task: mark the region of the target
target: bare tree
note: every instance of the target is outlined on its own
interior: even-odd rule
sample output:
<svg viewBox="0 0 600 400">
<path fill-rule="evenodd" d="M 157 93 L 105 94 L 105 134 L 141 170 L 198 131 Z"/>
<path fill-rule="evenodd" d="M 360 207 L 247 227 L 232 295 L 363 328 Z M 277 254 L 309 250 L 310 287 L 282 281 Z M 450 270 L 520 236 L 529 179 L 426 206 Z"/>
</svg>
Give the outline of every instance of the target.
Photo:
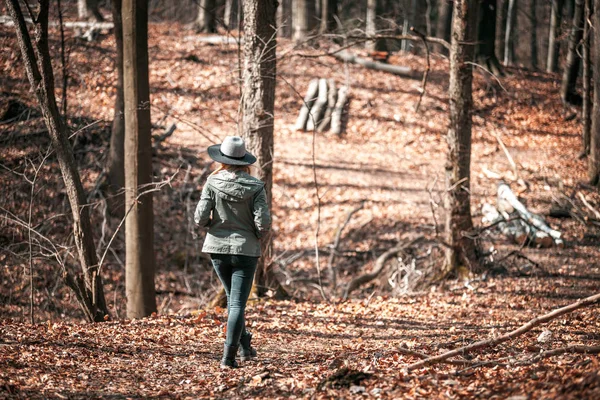
<svg viewBox="0 0 600 400">
<path fill-rule="evenodd" d="M 99 11 L 98 0 L 78 0 L 78 15 L 79 19 L 92 19 L 97 22 L 101 22 L 105 20 L 102 15 Z"/>
<path fill-rule="evenodd" d="M 381 25 L 382 19 L 380 18 L 382 10 L 382 4 L 383 0 L 367 0 L 366 21 L 366 26 L 365 31 L 368 36 L 376 36 L 381 30 Z M 365 47 L 372 51 L 387 51 L 386 43 L 384 39 L 379 39 L 377 40 L 365 42 Z"/>
<path fill-rule="evenodd" d="M 513 64 L 514 60 L 514 27 L 516 19 L 517 5 L 515 0 L 508 0 L 508 7 L 506 21 L 505 37 L 504 46 L 504 65 L 508 66 Z"/>
<path fill-rule="evenodd" d="M 496 32 L 497 4 L 497 0 L 482 0 L 479 12 L 479 22 L 477 26 L 477 36 L 478 40 L 477 53 L 478 62 L 486 68 L 492 73 L 498 75 L 503 75 L 503 71 L 496 54 L 496 48 L 495 44 Z"/>
<path fill-rule="evenodd" d="M 436 31 L 436 36 L 443 39 L 448 42 L 450 42 L 450 37 L 452 24 L 452 20 L 453 0 L 440 0 L 438 8 L 438 17 Z M 440 45 L 438 51 L 443 52 L 447 51 L 444 47 Z"/>
<path fill-rule="evenodd" d="M 537 0 L 530 0 L 529 6 L 530 31 L 530 43 L 531 65 L 533 69 L 537 69 L 538 65 L 538 54 L 537 31 L 538 27 L 537 12 Z"/>
<path fill-rule="evenodd" d="M 197 32 L 214 33 L 216 32 L 216 0 L 200 0 L 198 4 L 198 11 L 195 23 L 194 24 L 194 28 Z"/>
<path fill-rule="evenodd" d="M 576 0 L 573 18 L 571 31 L 570 31 L 567 57 L 563 73 L 561 88 L 561 99 L 565 105 L 568 103 L 577 105 L 581 104 L 581 97 L 576 90 L 576 83 L 580 68 L 581 60 L 577 49 L 583 37 L 584 7 L 584 0 Z"/>
<path fill-rule="evenodd" d="M 107 159 L 107 166 L 108 185 L 110 204 L 110 212 L 122 218 L 124 214 L 123 202 L 124 196 L 120 194 L 125 186 L 124 167 L 124 137 L 125 133 L 124 118 L 123 79 L 123 52 L 122 9 L 122 0 L 111 0 L 115 39 L 116 45 L 116 52 L 115 63 L 117 74 L 116 94 L 109 152 Z"/>
<path fill-rule="evenodd" d="M 592 14 L 592 0 L 585 0 L 583 44 L 583 70 L 582 74 L 583 86 L 583 94 L 582 99 L 583 103 L 582 108 L 582 151 L 581 156 L 584 157 L 589 154 L 590 147 L 591 117 L 591 110 L 592 106 L 591 97 L 592 93 L 591 88 L 591 31 L 590 21 Z"/>
<path fill-rule="evenodd" d="M 293 16 L 294 42 L 300 42 L 305 40 L 309 34 L 316 26 L 316 17 L 315 0 L 293 0 Z"/>
<path fill-rule="evenodd" d="M 592 123 L 590 142 L 589 171 L 589 178 L 591 183 L 600 187 L 600 78 L 600 29 L 595 28 L 600 26 L 600 0 L 594 0 L 593 11 L 591 21 L 591 25 L 594 27 L 593 32 L 593 69 L 593 108 L 591 117 Z"/>
<path fill-rule="evenodd" d="M 75 162 L 66 127 L 59 113 L 55 97 L 54 78 L 48 44 L 48 22 L 49 0 L 40 0 L 38 17 L 31 16 L 35 24 L 36 41 L 32 43 L 21 7 L 18 0 L 6 0 L 7 7 L 16 28 L 17 37 L 28 79 L 39 104 L 58 160 L 70 205 L 73 219 L 73 234 L 82 273 L 74 277 L 66 268 L 62 271 L 65 282 L 74 292 L 87 321 L 100 322 L 109 316 L 103 291 L 102 281 L 99 275 L 96 248 L 94 243 L 88 206 L 86 206 L 86 197 Z"/>
<path fill-rule="evenodd" d="M 557 39 L 559 35 L 562 18 L 562 12 L 564 4 L 564 0 L 552 0 L 551 18 L 550 23 L 549 32 L 548 51 L 546 71 L 549 72 L 556 72 L 556 68 L 558 63 L 559 49 L 559 43 Z"/>
<path fill-rule="evenodd" d="M 320 32 L 325 33 L 334 31 L 336 28 L 336 20 L 335 18 L 338 13 L 338 0 L 322 0 L 321 13 Z"/>
<path fill-rule="evenodd" d="M 276 30 L 275 25 L 277 0 L 244 0 L 244 53 L 242 109 L 242 134 L 246 141 L 248 150 L 254 154 L 257 158 L 258 177 L 264 182 L 269 206 L 272 202 L 274 106 L 276 81 Z M 255 281 L 255 286 L 259 295 L 265 292 L 267 288 L 272 288 L 281 294 L 285 293 L 274 275 L 270 258 L 271 254 L 271 244 L 270 236 L 262 240 L 262 256 L 258 266 Z"/>
<path fill-rule="evenodd" d="M 476 246 L 472 238 L 465 234 L 473 229 L 470 207 L 470 172 L 472 111 L 472 87 L 473 69 L 472 64 L 474 57 L 477 34 L 477 25 L 479 0 L 454 0 L 453 25 L 450 55 L 450 82 L 449 87 L 450 109 L 450 119 L 447 140 L 449 145 L 446 166 L 446 195 L 445 199 L 446 217 L 446 265 L 443 275 L 454 270 L 461 264 L 474 269 L 478 264 Z"/>
<path fill-rule="evenodd" d="M 277 18 L 278 36 L 286 38 L 291 38 L 292 34 L 292 26 L 293 6 L 294 2 L 291 0 L 280 0 L 279 6 L 277 10 Z"/>
<path fill-rule="evenodd" d="M 126 279 L 127 313 L 129 318 L 138 318 L 147 316 L 156 311 L 154 277 L 155 271 L 153 198 L 152 193 L 146 189 L 152 181 L 152 159 L 148 56 L 148 0 L 124 0 L 122 6 L 123 40 L 123 76 L 125 119 L 125 140 L 124 144 L 125 160 L 124 166 L 125 176 L 125 198 L 126 220 L 125 228 L 126 258 Z"/>
</svg>

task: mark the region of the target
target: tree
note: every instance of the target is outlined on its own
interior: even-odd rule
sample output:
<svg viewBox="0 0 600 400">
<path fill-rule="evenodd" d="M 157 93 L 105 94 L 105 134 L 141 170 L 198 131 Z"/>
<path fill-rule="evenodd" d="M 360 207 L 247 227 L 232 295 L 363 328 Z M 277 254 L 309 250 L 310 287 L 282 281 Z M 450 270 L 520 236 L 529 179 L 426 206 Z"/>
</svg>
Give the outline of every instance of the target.
<svg viewBox="0 0 600 400">
<path fill-rule="evenodd" d="M 338 10 L 337 11 L 338 4 L 337 0 L 322 0 L 321 12 L 320 33 L 324 33 L 333 32 L 336 28 L 337 23 L 335 17 L 337 16 Z"/>
<path fill-rule="evenodd" d="M 79 19 L 92 19 L 97 22 L 101 22 L 105 20 L 102 15 L 99 11 L 98 0 L 78 0 L 78 15 Z"/>
<path fill-rule="evenodd" d="M 111 132 L 109 154 L 107 158 L 107 168 L 109 199 L 115 199 L 110 201 L 110 210 L 112 214 L 122 217 L 124 216 L 123 202 L 124 196 L 120 194 L 125 186 L 124 167 L 124 137 L 125 133 L 124 120 L 123 77 L 123 52 L 122 9 L 122 0 L 111 0 L 116 48 L 115 64 L 117 73 L 117 79 L 115 103 L 113 120 Z"/>
<path fill-rule="evenodd" d="M 242 121 L 241 128 L 248 150 L 257 157 L 258 176 L 265 184 L 269 207 L 271 207 L 272 195 L 274 108 L 276 80 L 276 31 L 275 24 L 277 0 L 244 0 L 244 53 L 242 109 Z M 258 295 L 264 294 L 267 288 L 273 288 L 280 294 L 286 293 L 274 275 L 270 261 L 271 249 L 270 235 L 262 241 L 262 256 L 258 264 L 255 280 L 255 288 Z"/>
<path fill-rule="evenodd" d="M 476 246 L 473 239 L 465 233 L 472 231 L 473 226 L 470 208 L 470 172 L 472 111 L 472 94 L 473 62 L 475 50 L 474 44 L 477 36 L 477 21 L 479 0 L 455 0 L 453 11 L 453 25 L 450 55 L 450 82 L 449 87 L 450 109 L 450 118 L 447 139 L 449 145 L 446 164 L 446 185 L 447 191 L 445 199 L 446 217 L 446 265 L 442 275 L 452 272 L 462 265 L 474 270 L 478 265 Z"/>
<path fill-rule="evenodd" d="M 576 83 L 580 67 L 580 57 L 577 49 L 583 37 L 584 7 L 584 0 L 576 0 L 571 31 L 570 31 L 567 57 L 563 73 L 561 88 L 561 99 L 565 105 L 568 103 L 577 105 L 581 104 L 581 97 L 576 90 Z"/>
<path fill-rule="evenodd" d="M 564 0 L 552 0 L 550 25 L 549 30 L 549 34 L 548 51 L 546 71 L 549 72 L 556 72 L 556 68 L 558 63 L 559 49 L 559 43 L 557 39 L 559 35 L 562 18 L 562 12 L 564 4 Z"/>
<path fill-rule="evenodd" d="M 533 69 L 537 69 L 538 65 L 538 54 L 537 31 L 538 27 L 537 20 L 537 0 L 530 0 L 529 16 L 531 25 L 530 32 L 530 49 L 531 65 Z"/>
<path fill-rule="evenodd" d="M 477 27 L 477 39 L 478 43 L 477 50 L 477 56 L 478 62 L 486 68 L 492 73 L 498 75 L 503 75 L 502 68 L 496 54 L 496 48 L 495 44 L 496 32 L 497 0 L 481 0 L 481 5 Z"/>
<path fill-rule="evenodd" d="M 582 59 L 583 57 L 583 70 L 582 74 L 583 86 L 583 94 L 582 99 L 583 103 L 582 108 L 582 157 L 589 155 L 590 146 L 591 118 L 591 110 L 592 106 L 591 97 L 592 94 L 591 89 L 591 31 L 590 21 L 592 14 L 592 0 L 585 0 L 583 44 Z"/>
<path fill-rule="evenodd" d="M 305 40 L 311 31 L 315 28 L 316 22 L 316 17 L 315 0 L 293 0 L 293 22 L 294 36 L 293 38 L 295 42 L 300 42 Z"/>
<path fill-rule="evenodd" d="M 367 0 L 366 25 L 365 33 L 369 36 L 374 36 L 378 34 L 381 30 L 381 21 L 382 4 L 383 0 Z M 372 51 L 387 51 L 387 48 L 385 40 L 380 39 L 372 41 L 368 41 L 364 44 L 366 48 Z"/>
<path fill-rule="evenodd" d="M 439 10 L 436 31 L 436 36 L 450 42 L 450 37 L 452 24 L 452 20 L 453 0 L 440 0 L 439 5 Z M 438 50 L 443 53 L 447 53 L 447 51 L 444 47 L 440 45 Z"/>
<path fill-rule="evenodd" d="M 216 33 L 216 0 L 200 0 L 198 4 L 198 11 L 195 23 L 193 24 L 195 29 L 197 32 L 212 33 Z"/>
<path fill-rule="evenodd" d="M 239 4 L 238 0 L 226 0 L 225 3 L 224 17 L 223 19 L 225 24 L 229 30 L 237 29 L 239 28 L 238 23 L 238 13 L 240 4 Z"/>
<path fill-rule="evenodd" d="M 22 55 L 28 80 L 40 106 L 53 148 L 58 160 L 70 205 L 73 219 L 73 236 L 82 273 L 75 277 L 63 266 L 62 274 L 67 286 L 72 289 L 87 320 L 91 322 L 100 322 L 105 320 L 109 315 L 103 291 L 102 281 L 98 269 L 98 260 L 92 232 L 89 209 L 86 205 L 86 197 L 76 165 L 66 126 L 59 114 L 55 97 L 54 78 L 48 44 L 48 22 L 49 0 L 40 0 L 38 18 L 32 18 L 35 22 L 36 40 L 34 49 L 19 2 L 19 0 L 6 0 L 7 8 L 16 28 L 17 38 Z"/>
<path fill-rule="evenodd" d="M 504 65 L 508 66 L 513 64 L 514 60 L 514 26 L 516 18 L 517 9 L 517 5 L 515 0 L 508 0 L 508 7 L 506 21 L 506 25 L 504 47 Z"/>
<path fill-rule="evenodd" d="M 595 79 L 593 79 L 593 95 L 592 124 L 590 142 L 590 155 L 588 159 L 589 165 L 589 177 L 590 181 L 593 185 L 600 186 L 600 78 L 600 29 L 595 28 L 600 26 L 600 0 L 594 0 L 593 11 L 591 20 L 593 35 L 593 70 L 592 74 Z"/>
<path fill-rule="evenodd" d="M 125 225 L 127 314 L 129 318 L 138 318 L 147 316 L 156 311 L 154 278 L 155 266 L 153 219 L 153 195 L 147 188 L 152 181 L 152 158 L 148 58 L 148 0 L 124 0 L 122 6 L 123 40 L 123 75 L 125 119 L 124 165 L 125 177 L 125 202 L 126 220 Z"/>
</svg>

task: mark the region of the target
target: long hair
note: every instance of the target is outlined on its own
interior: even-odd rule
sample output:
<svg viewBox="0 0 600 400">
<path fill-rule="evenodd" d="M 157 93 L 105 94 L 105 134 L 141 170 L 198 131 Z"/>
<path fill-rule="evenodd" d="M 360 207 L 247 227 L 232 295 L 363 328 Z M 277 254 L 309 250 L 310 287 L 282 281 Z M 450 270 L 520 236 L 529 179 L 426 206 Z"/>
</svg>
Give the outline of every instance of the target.
<svg viewBox="0 0 600 400">
<path fill-rule="evenodd" d="M 251 175 L 251 171 L 250 166 L 246 165 L 234 165 L 219 163 L 219 164 L 218 168 L 210 175 L 214 175 L 224 170 L 235 173 L 236 172 L 241 171 Z"/>
</svg>

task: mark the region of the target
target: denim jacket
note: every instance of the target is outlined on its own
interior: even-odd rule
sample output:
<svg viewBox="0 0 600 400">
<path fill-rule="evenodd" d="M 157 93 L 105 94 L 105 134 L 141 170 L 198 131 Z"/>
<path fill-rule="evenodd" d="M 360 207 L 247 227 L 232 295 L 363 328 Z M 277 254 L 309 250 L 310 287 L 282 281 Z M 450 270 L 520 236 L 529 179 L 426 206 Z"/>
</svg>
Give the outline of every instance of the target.
<svg viewBox="0 0 600 400">
<path fill-rule="evenodd" d="M 269 231 L 271 224 L 271 218 L 263 182 L 244 172 L 231 172 L 224 170 L 209 177 L 202 191 L 201 197 L 195 211 L 194 220 L 200 227 L 209 227 L 202 250 L 206 253 L 231 254 L 259 257 L 261 250 L 259 238 Z"/>
</svg>

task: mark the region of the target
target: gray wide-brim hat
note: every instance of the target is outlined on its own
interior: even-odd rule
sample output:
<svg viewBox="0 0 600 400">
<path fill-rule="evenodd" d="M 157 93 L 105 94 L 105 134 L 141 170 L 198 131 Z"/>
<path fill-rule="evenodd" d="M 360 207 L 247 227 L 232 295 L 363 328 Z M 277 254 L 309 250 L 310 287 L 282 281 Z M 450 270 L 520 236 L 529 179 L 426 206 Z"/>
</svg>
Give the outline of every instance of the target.
<svg viewBox="0 0 600 400">
<path fill-rule="evenodd" d="M 207 151 L 210 157 L 215 161 L 223 164 L 234 165 L 250 165 L 256 162 L 256 157 L 250 153 L 246 151 L 244 140 L 238 136 L 227 136 L 224 140 L 222 144 L 214 145 L 208 147 Z"/>
</svg>

